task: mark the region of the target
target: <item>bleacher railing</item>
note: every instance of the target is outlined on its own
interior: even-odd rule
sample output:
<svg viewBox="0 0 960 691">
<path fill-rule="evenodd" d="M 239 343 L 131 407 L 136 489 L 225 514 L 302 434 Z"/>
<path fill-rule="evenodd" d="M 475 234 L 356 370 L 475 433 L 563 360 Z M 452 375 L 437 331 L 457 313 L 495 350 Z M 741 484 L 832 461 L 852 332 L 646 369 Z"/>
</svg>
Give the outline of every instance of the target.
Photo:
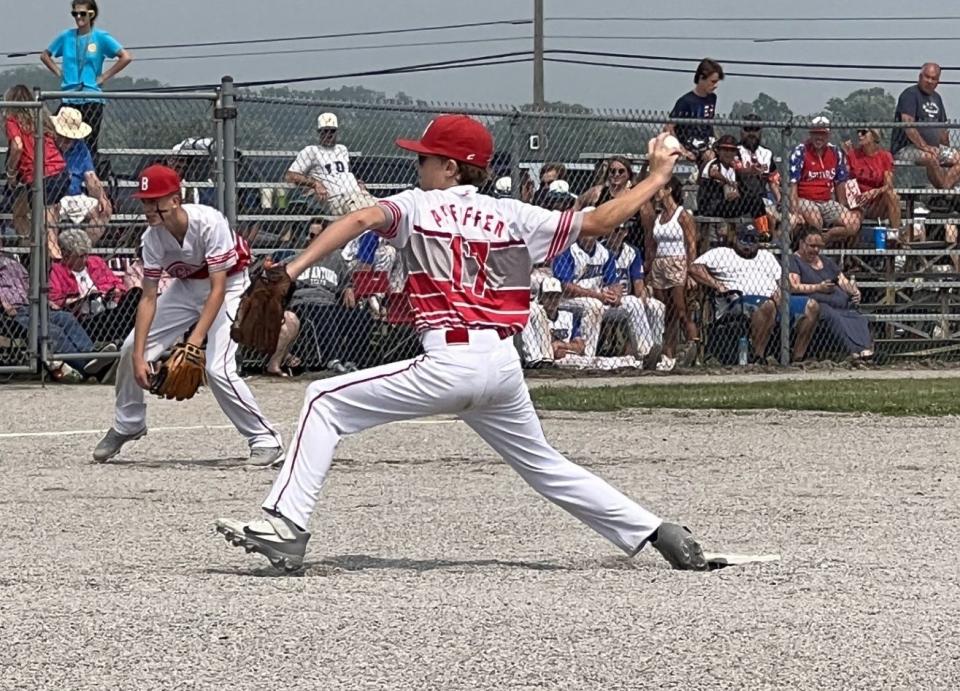
<svg viewBox="0 0 960 691">
<path fill-rule="evenodd" d="M 784 365 L 800 360 L 920 357 L 951 360 L 960 350 L 960 252 L 956 248 L 959 215 L 955 187 L 939 188 L 954 169 L 947 149 L 938 172 L 925 160 L 897 160 L 892 185 L 872 194 L 867 174 L 860 190 L 842 179 L 838 158 L 849 159 L 842 143 L 861 144 L 857 130 L 880 130 L 879 149 L 889 149 L 889 134 L 905 123 L 834 120 L 827 138 L 834 148 L 810 153 L 799 197 L 790 181 L 804 164 L 795 148 L 809 141 L 811 120 L 677 119 L 649 112 L 535 111 L 509 106 L 465 106 L 460 104 L 317 101 L 235 90 L 228 79 L 216 93 L 108 93 L 97 168 L 110 193 L 111 215 L 96 222 L 57 209 L 51 229 L 83 228 L 125 287 L 92 309 L 51 296 L 48 220 L 33 213 L 29 235 L 23 235 L 23 196 L 30 193 L 34 209 L 46 207 L 42 179 L 29 190 L 10 185 L 2 212 L 4 252 L 29 263 L 30 303 L 18 318 L 0 315 L 0 372 L 44 372 L 40 363 L 89 360 L 111 343 L 119 345 L 133 325 L 138 293 L 136 256 L 144 217 L 132 196 L 138 170 L 159 159 L 180 168 L 186 199 L 220 207 L 259 257 L 288 258 L 350 206 L 417 185 L 416 161 L 393 146 L 396 137 L 417 137 L 438 112 L 465 112 L 485 122 L 497 144 L 486 194 L 515 197 L 554 210 L 595 206 L 643 175 L 647 141 L 668 126 L 676 128 L 691 154 L 676 165 L 677 191 L 648 205 L 598 248 L 584 240 L 557 261 L 532 270 L 530 326 L 515 342 L 528 366 L 579 369 L 644 368 L 666 370 L 697 366 Z M 404 309 L 402 265 L 388 246 L 367 241 L 303 277 L 292 311 L 301 331 L 288 357 L 269 366 L 342 371 L 410 356 L 420 348 Z M 824 256 L 845 274 L 831 290 L 810 292 L 809 243 L 799 243 L 800 230 L 819 225 Z M 317 157 L 317 117 L 323 112 L 335 113 L 348 158 Z M 63 312 L 75 317 L 93 345 L 83 352 L 63 348 Z M 28 109 L 40 124 L 44 107 L 54 110 L 62 93 L 38 93 L 36 102 L 3 105 Z M 762 155 L 738 147 L 754 132 L 775 147 Z M 326 195 L 287 173 L 292 167 L 327 183 Z M 920 132 L 945 128 L 953 137 L 958 123 L 909 124 Z M 352 172 L 359 187 L 337 190 L 336 174 Z M 269 365 L 253 353 L 241 354 L 250 371 Z M 757 260 L 738 238 L 760 242 Z M 695 143 L 697 126 L 710 133 L 699 149 Z M 45 151 L 38 141 L 34 155 L 41 171 Z"/>
</svg>

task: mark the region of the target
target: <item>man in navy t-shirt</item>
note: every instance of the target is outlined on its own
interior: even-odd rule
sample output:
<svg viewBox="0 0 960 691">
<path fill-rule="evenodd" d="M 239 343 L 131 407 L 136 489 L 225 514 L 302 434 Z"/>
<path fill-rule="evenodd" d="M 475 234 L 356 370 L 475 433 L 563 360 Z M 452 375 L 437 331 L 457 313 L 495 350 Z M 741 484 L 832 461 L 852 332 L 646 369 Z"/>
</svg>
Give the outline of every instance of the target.
<svg viewBox="0 0 960 691">
<path fill-rule="evenodd" d="M 908 127 L 892 129 L 891 150 L 897 159 L 917 163 L 925 168 L 931 184 L 939 188 L 952 188 L 960 181 L 960 150 L 950 147 L 949 130 L 945 127 Z M 895 115 L 895 121 L 907 123 L 945 123 L 947 119 L 946 111 L 941 97 L 936 91 L 940 81 L 941 67 L 934 63 L 925 63 L 922 68 L 917 84 L 909 87 L 902 92 L 898 100 Z"/>
<path fill-rule="evenodd" d="M 717 98 L 715 91 L 719 83 L 724 77 L 722 66 L 712 59 L 706 58 L 700 62 L 694 76 L 695 88 L 678 99 L 670 113 L 670 117 L 681 118 L 713 119 L 715 117 Z M 677 137 L 685 150 L 684 155 L 691 160 L 698 160 L 703 153 L 709 151 L 714 139 L 714 127 L 709 124 L 668 124 L 666 129 Z"/>
</svg>

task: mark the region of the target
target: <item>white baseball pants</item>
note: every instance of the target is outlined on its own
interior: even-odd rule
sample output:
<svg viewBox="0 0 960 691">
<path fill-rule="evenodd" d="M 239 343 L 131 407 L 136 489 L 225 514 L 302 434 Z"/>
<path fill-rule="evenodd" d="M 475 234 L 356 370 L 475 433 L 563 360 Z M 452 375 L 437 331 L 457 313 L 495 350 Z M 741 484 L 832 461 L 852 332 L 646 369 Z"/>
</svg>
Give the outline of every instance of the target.
<svg viewBox="0 0 960 691">
<path fill-rule="evenodd" d="M 547 443 L 523 379 L 519 358 L 511 339 L 501 340 L 493 330 L 469 331 L 469 343 L 447 344 L 446 331 L 428 331 L 423 335 L 424 356 L 314 382 L 308 387 L 296 434 L 284 463 L 262 507 L 307 528 L 341 437 L 394 421 L 455 412 L 517 471 L 532 488 L 583 522 L 628 554 L 634 554 L 660 524 L 660 519 L 631 500 L 597 476 L 565 458 Z"/>
<path fill-rule="evenodd" d="M 237 373 L 236 358 L 237 344 L 230 338 L 231 316 L 235 315 L 243 292 L 249 283 L 244 271 L 228 278 L 224 305 L 207 334 L 206 361 L 208 385 L 221 408 L 252 448 L 282 446 L 281 436 L 262 414 L 249 388 Z M 155 361 L 166 349 L 185 339 L 185 334 L 197 321 L 210 291 L 210 282 L 205 279 L 177 279 L 159 296 L 154 320 L 148 335 L 145 353 L 146 361 Z M 132 331 L 122 345 L 115 387 L 116 396 L 115 429 L 124 434 L 133 434 L 146 426 L 145 392 L 134 380 L 132 361 L 134 335 Z"/>
<path fill-rule="evenodd" d="M 649 298 L 646 302 L 635 296 L 626 295 L 621 297 L 621 304 L 617 307 L 611 307 L 594 298 L 580 297 L 566 299 L 561 304 L 561 309 L 569 310 L 580 316 L 580 330 L 585 342 L 584 356 L 590 358 L 595 357 L 597 349 L 602 321 L 607 313 L 614 314 L 620 313 L 626 318 L 629 334 L 636 346 L 638 357 L 642 357 L 648 353 L 654 345 L 662 344 L 663 338 L 665 307 L 662 302 Z"/>
</svg>

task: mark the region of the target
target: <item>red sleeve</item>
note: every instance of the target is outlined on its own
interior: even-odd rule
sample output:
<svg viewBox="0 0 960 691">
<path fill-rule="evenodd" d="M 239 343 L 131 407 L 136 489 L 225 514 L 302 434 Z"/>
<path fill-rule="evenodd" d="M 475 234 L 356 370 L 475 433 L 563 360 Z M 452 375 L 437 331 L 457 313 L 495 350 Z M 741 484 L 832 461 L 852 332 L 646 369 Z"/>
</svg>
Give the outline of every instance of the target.
<svg viewBox="0 0 960 691">
<path fill-rule="evenodd" d="M 15 119 L 11 117 L 7 117 L 5 124 L 5 130 L 8 141 L 12 140 L 16 137 L 21 136 L 21 131 L 19 125 Z"/>
<path fill-rule="evenodd" d="M 888 150 L 883 150 L 883 172 L 893 172 L 894 168 L 894 161 L 893 156 Z"/>
</svg>

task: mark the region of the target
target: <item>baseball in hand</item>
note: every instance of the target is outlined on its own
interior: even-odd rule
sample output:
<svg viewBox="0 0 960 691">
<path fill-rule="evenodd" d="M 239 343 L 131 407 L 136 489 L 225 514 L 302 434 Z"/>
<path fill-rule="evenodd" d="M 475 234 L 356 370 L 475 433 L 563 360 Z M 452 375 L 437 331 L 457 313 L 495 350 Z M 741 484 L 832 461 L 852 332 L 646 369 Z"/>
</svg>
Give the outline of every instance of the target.
<svg viewBox="0 0 960 691">
<path fill-rule="evenodd" d="M 682 147 L 679 141 L 674 135 L 669 135 L 663 139 L 663 147 L 670 150 L 678 150 Z"/>
</svg>

